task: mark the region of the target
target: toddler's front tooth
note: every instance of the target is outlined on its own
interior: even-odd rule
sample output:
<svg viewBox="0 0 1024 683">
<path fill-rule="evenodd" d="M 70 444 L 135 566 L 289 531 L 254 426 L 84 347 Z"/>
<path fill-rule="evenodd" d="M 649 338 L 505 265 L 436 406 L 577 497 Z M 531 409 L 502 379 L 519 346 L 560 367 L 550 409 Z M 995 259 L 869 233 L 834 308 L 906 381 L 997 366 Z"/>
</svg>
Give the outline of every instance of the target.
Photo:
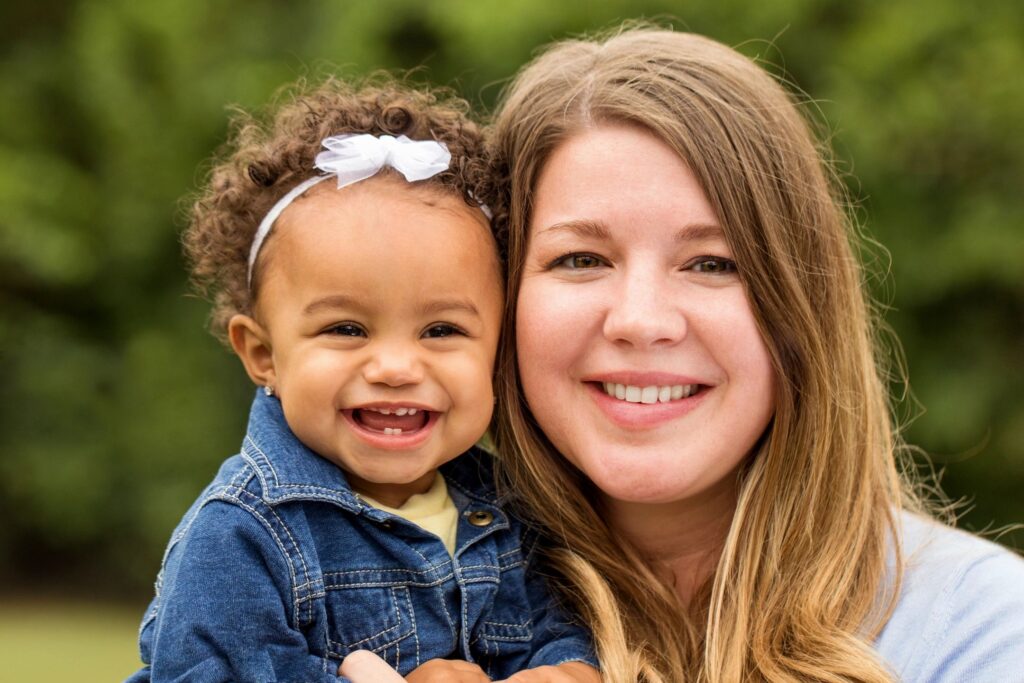
<svg viewBox="0 0 1024 683">
<path fill-rule="evenodd" d="M 408 410 L 407 408 L 401 407 L 394 410 L 395 414 L 399 416 L 403 416 L 407 414 Z"/>
<path fill-rule="evenodd" d="M 418 409 L 414 408 L 409 408 L 407 414 L 410 415 L 415 415 L 418 411 Z"/>
</svg>

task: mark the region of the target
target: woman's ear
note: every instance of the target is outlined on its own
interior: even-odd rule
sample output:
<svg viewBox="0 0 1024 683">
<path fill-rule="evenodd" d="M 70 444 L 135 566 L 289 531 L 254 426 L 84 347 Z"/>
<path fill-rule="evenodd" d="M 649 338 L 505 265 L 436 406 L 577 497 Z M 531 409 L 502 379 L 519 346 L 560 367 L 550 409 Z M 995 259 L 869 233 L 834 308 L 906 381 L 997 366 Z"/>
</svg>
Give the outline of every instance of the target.
<svg viewBox="0 0 1024 683">
<path fill-rule="evenodd" d="M 270 338 L 265 328 L 250 316 L 242 314 L 235 314 L 228 322 L 228 337 L 232 347 L 242 362 L 247 373 L 255 384 L 260 386 L 276 387 L 276 375 Z"/>
</svg>

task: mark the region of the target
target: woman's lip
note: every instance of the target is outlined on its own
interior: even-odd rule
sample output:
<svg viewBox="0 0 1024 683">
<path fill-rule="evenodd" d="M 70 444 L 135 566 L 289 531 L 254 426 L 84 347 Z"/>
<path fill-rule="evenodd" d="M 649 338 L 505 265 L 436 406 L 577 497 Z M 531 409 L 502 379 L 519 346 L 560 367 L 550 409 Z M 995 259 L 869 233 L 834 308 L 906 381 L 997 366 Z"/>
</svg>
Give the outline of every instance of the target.
<svg viewBox="0 0 1024 683">
<path fill-rule="evenodd" d="M 397 435 L 384 433 L 368 429 L 355 420 L 353 410 L 363 409 L 367 406 L 360 406 L 360 408 L 352 409 L 346 409 L 339 411 L 348 424 L 353 433 L 360 439 L 372 447 L 384 450 L 412 450 L 423 444 L 429 437 L 440 416 L 439 412 L 427 409 L 423 409 L 429 416 L 423 427 L 414 431 Z M 409 404 L 396 403 L 386 406 L 373 404 L 372 407 L 409 407 Z"/>
<path fill-rule="evenodd" d="M 684 416 L 700 405 L 713 387 L 703 386 L 695 395 L 662 403 L 634 403 L 615 398 L 606 394 L 601 383 L 587 382 L 583 384 L 590 393 L 599 409 L 615 424 L 624 430 L 644 430 L 653 428 Z"/>
<path fill-rule="evenodd" d="M 604 383 L 608 382 L 642 387 L 647 386 L 662 386 L 708 384 L 708 382 L 688 376 L 671 373 L 659 372 L 641 372 L 624 371 L 618 372 L 596 373 L 582 377 L 582 381 L 587 382 Z"/>
</svg>

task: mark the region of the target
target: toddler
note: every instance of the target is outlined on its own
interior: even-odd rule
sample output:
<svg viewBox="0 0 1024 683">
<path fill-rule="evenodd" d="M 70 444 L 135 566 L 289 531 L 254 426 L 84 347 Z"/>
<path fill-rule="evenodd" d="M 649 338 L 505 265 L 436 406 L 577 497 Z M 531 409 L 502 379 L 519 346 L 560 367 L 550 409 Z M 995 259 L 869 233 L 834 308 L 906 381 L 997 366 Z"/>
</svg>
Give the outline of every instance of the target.
<svg viewBox="0 0 1024 683">
<path fill-rule="evenodd" d="M 214 301 L 213 330 L 231 344 L 257 389 L 240 453 L 228 459 L 173 532 L 139 639 L 144 666 L 129 681 L 344 681 L 338 666 L 351 651 L 370 650 L 411 681 L 502 679 L 529 668 L 532 681 L 548 673 L 560 680 L 599 680 L 587 635 L 561 614 L 530 565 L 519 523 L 498 506 L 487 454 L 473 446 L 489 426 L 494 406 L 492 376 L 503 306 L 503 271 L 484 205 L 488 183 L 481 131 L 465 117 L 465 104 L 387 83 L 357 90 L 333 80 L 279 107 L 266 124 L 248 116 L 238 124 L 227 159 L 214 168 L 184 239 L 196 282 Z"/>
</svg>

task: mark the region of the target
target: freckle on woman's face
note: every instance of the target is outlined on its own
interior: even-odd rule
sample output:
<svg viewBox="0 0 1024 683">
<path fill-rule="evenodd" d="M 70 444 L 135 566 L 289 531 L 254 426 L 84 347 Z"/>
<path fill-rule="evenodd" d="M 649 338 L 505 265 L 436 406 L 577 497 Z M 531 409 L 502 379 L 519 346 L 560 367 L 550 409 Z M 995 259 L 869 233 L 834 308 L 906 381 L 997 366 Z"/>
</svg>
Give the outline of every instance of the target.
<svg viewBox="0 0 1024 683">
<path fill-rule="evenodd" d="M 746 295 L 719 221 L 696 177 L 672 149 L 644 129 L 625 125 L 604 125 L 575 134 L 557 147 L 545 165 L 535 189 L 527 252 L 517 305 L 517 350 L 522 386 L 532 413 L 555 447 L 593 481 L 609 499 L 645 503 L 676 502 L 698 497 L 732 481 L 731 477 L 767 427 L 773 414 L 775 372 Z"/>
</svg>

